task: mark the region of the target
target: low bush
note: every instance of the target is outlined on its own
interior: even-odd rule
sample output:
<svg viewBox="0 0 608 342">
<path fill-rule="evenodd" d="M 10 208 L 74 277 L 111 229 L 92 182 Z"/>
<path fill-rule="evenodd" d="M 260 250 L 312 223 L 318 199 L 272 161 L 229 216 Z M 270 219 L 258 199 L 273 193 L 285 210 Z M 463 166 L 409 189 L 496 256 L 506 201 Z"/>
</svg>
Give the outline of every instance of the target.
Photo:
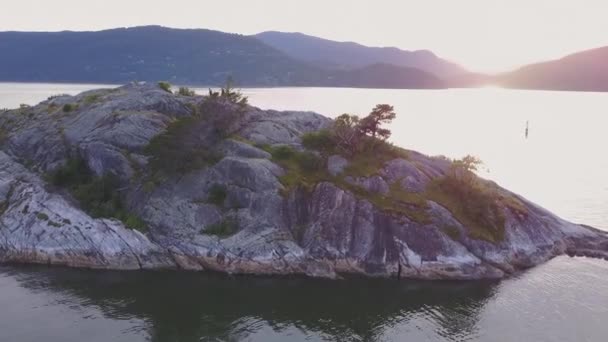
<svg viewBox="0 0 608 342">
<path fill-rule="evenodd" d="M 147 228 L 144 222 L 132 213 L 128 211 L 121 195 L 120 189 L 121 185 L 119 180 L 114 174 L 107 174 L 101 177 L 95 176 L 88 166 L 85 160 L 79 156 L 68 160 L 64 166 L 56 170 L 49 175 L 49 180 L 53 185 L 67 189 L 79 203 L 83 210 L 94 218 L 114 218 L 120 220 L 129 228 L 145 231 Z"/>
<path fill-rule="evenodd" d="M 48 221 L 49 219 L 48 215 L 47 214 L 38 212 L 36 215 L 37 219 L 43 221 Z"/>
<path fill-rule="evenodd" d="M 169 93 L 172 93 L 172 89 L 171 91 L 172 86 L 169 82 L 163 81 L 159 82 L 158 81 L 158 86 L 163 90 Z"/>
<path fill-rule="evenodd" d="M 223 206 L 226 198 L 227 196 L 227 191 L 225 186 L 220 184 L 215 184 L 210 188 L 209 193 L 207 198 L 207 202 L 218 206 Z"/>
<path fill-rule="evenodd" d="M 302 143 L 305 148 L 318 151 L 327 154 L 333 154 L 336 150 L 336 144 L 333 136 L 331 130 L 326 129 L 315 132 L 305 133 L 302 137 Z"/>
<path fill-rule="evenodd" d="M 216 142 L 216 137 L 211 137 L 208 139 L 202 139 L 202 129 L 212 129 L 206 125 L 202 116 L 192 116 L 178 119 L 171 123 L 163 133 L 152 138 L 144 151 L 151 157 L 149 167 L 154 175 L 161 178 L 171 176 L 177 174 L 184 174 L 191 171 L 203 168 L 216 163 L 223 157 L 213 146 Z"/>
<path fill-rule="evenodd" d="M 235 104 L 238 104 L 241 108 L 245 108 L 248 104 L 248 97 L 243 94 L 240 90 L 235 88 L 235 83 L 232 77 L 229 76 L 226 80 L 224 86 L 221 87 L 219 92 L 214 91 L 211 89 L 209 89 L 209 94 L 207 100 L 213 101 L 219 99 L 225 100 Z"/>
<path fill-rule="evenodd" d="M 311 152 L 307 152 L 297 151 L 292 147 L 285 145 L 275 147 L 267 146 L 260 146 L 272 155 L 272 160 L 286 169 L 287 172 L 279 178 L 281 182 L 285 187 L 287 192 L 297 187 L 301 186 L 310 190 L 319 182 L 328 179 L 329 175 L 325 169 L 323 159 Z"/>
<path fill-rule="evenodd" d="M 86 96 L 84 99 L 84 103 L 88 105 L 95 103 L 100 100 L 101 96 L 97 94 L 93 94 Z"/>
<path fill-rule="evenodd" d="M 189 97 L 193 97 L 196 95 L 195 91 L 187 87 L 180 87 L 178 90 L 178 95 Z"/>
<path fill-rule="evenodd" d="M 67 104 L 65 104 L 62 109 L 63 111 L 64 112 L 69 113 L 67 112 L 71 112 L 77 109 L 77 105 L 69 103 Z"/>
<path fill-rule="evenodd" d="M 434 201 L 447 208 L 462 225 L 468 228 L 468 236 L 473 239 L 483 240 L 493 243 L 498 243 L 504 239 L 505 229 L 505 214 L 502 207 L 510 208 L 511 205 L 507 202 L 505 198 L 499 194 L 498 190 L 484 181 L 478 180 L 471 182 L 465 182 L 450 176 L 437 179 L 428 186 L 426 195 L 429 199 Z"/>
</svg>

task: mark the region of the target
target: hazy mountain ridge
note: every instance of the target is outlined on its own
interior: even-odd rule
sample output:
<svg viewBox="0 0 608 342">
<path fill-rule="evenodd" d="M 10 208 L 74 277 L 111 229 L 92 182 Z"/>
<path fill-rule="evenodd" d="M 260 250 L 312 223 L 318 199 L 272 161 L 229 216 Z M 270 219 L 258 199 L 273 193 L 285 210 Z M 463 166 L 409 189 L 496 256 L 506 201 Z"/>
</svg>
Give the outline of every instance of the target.
<svg viewBox="0 0 608 342">
<path fill-rule="evenodd" d="M 444 84 L 433 75 L 417 70 L 392 66 L 382 68 L 383 81 L 373 74 L 374 69 L 367 66 L 361 70 L 348 71 L 340 70 L 326 70 L 302 61 L 296 60 L 252 37 L 200 29 L 173 29 L 155 26 L 89 32 L 0 32 L 0 51 L 11 51 L 0 55 L 0 81 L 60 82 L 86 82 L 119 83 L 137 80 L 142 81 L 168 80 L 175 83 L 209 85 L 221 84 L 231 74 L 242 86 L 334 86 L 357 87 L 440 88 Z"/>
<path fill-rule="evenodd" d="M 337 42 L 298 33 L 266 32 L 253 36 L 247 36 L 202 29 L 173 29 L 157 26 L 146 26 L 89 32 L 0 32 L 0 76 L 0 81 L 43 82 L 122 83 L 132 81 L 152 81 L 167 80 L 176 84 L 215 85 L 222 84 L 229 75 L 233 76 L 241 86 L 298 86 L 427 89 L 474 87 L 492 85 L 510 88 L 549 90 L 590 91 L 608 91 L 608 47 L 584 51 L 556 60 L 528 65 L 514 71 L 496 75 L 472 73 L 425 50 L 406 51 L 395 48 L 373 48 L 350 42 Z"/>
<path fill-rule="evenodd" d="M 584 51 L 569 55 L 560 59 L 556 60 L 528 65 L 512 72 L 503 74 L 496 77 L 496 82 L 502 86 L 511 88 L 557 90 L 588 91 L 608 91 L 608 47 L 603 47 Z"/>
<path fill-rule="evenodd" d="M 339 42 L 298 33 L 288 33 L 273 31 L 267 31 L 255 35 L 256 38 L 294 58 L 313 63 L 320 66 L 346 69 L 362 67 L 375 64 L 390 64 L 403 67 L 415 68 L 432 73 L 438 77 L 445 78 L 467 73 L 465 69 L 456 64 L 437 57 L 433 52 L 426 50 L 407 51 L 392 47 L 369 47 L 353 42 Z"/>
</svg>

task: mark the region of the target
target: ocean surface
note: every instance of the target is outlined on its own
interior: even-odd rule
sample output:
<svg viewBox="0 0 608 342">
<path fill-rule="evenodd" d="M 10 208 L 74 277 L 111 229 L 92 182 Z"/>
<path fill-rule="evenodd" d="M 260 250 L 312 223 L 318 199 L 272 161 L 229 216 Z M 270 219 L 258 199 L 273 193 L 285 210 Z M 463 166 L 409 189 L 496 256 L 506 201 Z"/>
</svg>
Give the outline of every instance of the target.
<svg viewBox="0 0 608 342">
<path fill-rule="evenodd" d="M 560 257 L 517 276 L 500 282 L 427 282 L 353 279 L 345 281 L 329 281 L 293 278 L 232 277 L 209 274 L 95 272 L 54 268 L 0 266 L 0 341 L 392 341 L 608 341 L 608 262 L 581 258 Z M 253 105 L 266 109 L 293 110 L 311 110 L 332 117 L 345 113 L 365 115 L 378 103 L 395 105 L 398 117 L 391 126 L 393 143 L 431 155 L 443 155 L 456 158 L 472 153 L 484 161 L 482 176 L 493 180 L 569 220 L 608 230 L 608 115 L 608 93 L 545 92 L 496 89 L 394 90 L 332 88 L 273 88 L 269 89 L 243 89 Z M 13 108 L 22 103 L 33 105 L 53 94 L 65 93 L 74 94 L 89 89 L 112 86 L 56 84 L 18 84 L 0 83 L 0 108 Z M 529 136 L 525 137 L 526 122 L 529 126 Z"/>
</svg>

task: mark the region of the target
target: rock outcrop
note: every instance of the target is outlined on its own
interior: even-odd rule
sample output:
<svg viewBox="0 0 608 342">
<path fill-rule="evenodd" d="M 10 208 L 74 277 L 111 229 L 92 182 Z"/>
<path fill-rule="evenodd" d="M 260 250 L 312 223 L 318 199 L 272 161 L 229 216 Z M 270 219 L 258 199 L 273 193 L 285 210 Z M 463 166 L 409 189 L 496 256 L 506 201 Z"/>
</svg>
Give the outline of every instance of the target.
<svg viewBox="0 0 608 342">
<path fill-rule="evenodd" d="M 411 209 L 425 213 L 424 221 L 384 210 L 374 202 L 353 192 L 349 185 L 382 197 L 397 188 L 412 194 L 423 194 L 434 180 L 446 176 L 451 162 L 410 151 L 408 158 L 396 158 L 385 163 L 377 173 L 368 177 L 343 175 L 350 161 L 339 155 L 330 156 L 326 164 L 331 177 L 344 176 L 345 187 L 330 181 L 320 181 L 310 189 L 288 188 L 281 181 L 287 171 L 274 161 L 266 146 L 288 145 L 302 151 L 301 135 L 328 127 L 332 121 L 316 113 L 263 111 L 252 107 L 239 108 L 238 120 L 230 123 L 232 135 L 208 145 L 193 145 L 196 151 L 213 150 L 220 154 L 216 161 L 168 177 L 153 170 L 150 141 L 168 130 L 173 123 L 195 115 L 205 98 L 173 95 L 149 84 L 131 84 L 120 88 L 86 92 L 77 96 L 59 96 L 32 107 L 0 113 L 0 261 L 111 269 L 164 269 L 207 270 L 245 274 L 296 274 L 335 278 L 343 274 L 430 279 L 465 279 L 500 278 L 563 254 L 608 258 L 608 233 L 568 222 L 500 187 L 500 192 L 517 200 L 522 209 L 501 208 L 504 215 L 504 237 L 499 241 L 489 241 L 468 235 L 469 227 L 446 207 L 430 199 L 425 199 L 425 207 Z M 80 156 L 96 177 L 112 174 L 120 179 L 119 193 L 127 210 L 145 222 L 145 229 L 133 230 L 117 219 L 93 217 L 71 192 L 49 182 L 51 174 L 65 165 L 75 155 Z M 202 125 L 192 132 L 192 141 L 207 142 L 214 130 Z M 214 105 L 210 118 L 224 110 L 222 106 Z M 225 103 L 225 110 L 236 110 Z"/>
</svg>

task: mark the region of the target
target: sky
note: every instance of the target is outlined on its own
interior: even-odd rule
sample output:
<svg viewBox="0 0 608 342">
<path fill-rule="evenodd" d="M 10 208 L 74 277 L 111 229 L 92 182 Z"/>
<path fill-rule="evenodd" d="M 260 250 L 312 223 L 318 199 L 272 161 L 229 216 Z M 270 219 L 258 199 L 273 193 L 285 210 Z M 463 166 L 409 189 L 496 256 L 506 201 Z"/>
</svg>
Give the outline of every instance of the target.
<svg viewBox="0 0 608 342">
<path fill-rule="evenodd" d="M 178 28 L 205 28 L 248 35 L 270 30 L 303 33 L 340 41 L 353 41 L 372 46 L 395 46 L 406 50 L 428 49 L 440 56 L 460 64 L 472 71 L 485 72 L 498 72 L 510 70 L 524 64 L 557 58 L 577 51 L 608 45 L 608 0 L 288 0 L 95 0 L 0 0 L 0 31 L 37 31 L 92 30 L 153 24 Z"/>
</svg>

